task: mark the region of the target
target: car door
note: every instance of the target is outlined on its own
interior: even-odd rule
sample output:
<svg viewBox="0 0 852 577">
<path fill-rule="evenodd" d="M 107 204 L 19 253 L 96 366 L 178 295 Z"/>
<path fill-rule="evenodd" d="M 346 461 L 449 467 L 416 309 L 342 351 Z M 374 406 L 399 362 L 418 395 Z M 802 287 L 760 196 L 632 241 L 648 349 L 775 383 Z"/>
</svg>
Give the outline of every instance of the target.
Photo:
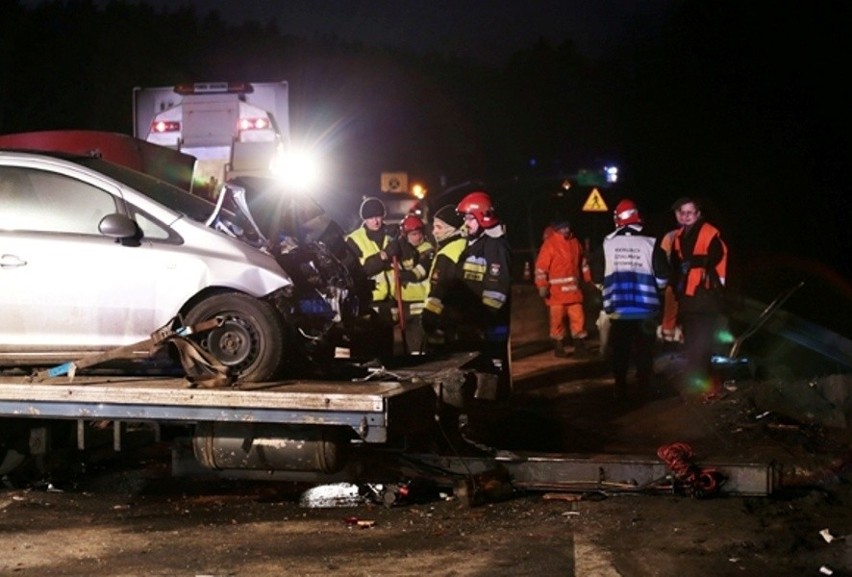
<svg viewBox="0 0 852 577">
<path fill-rule="evenodd" d="M 16 190 L 0 194 L 0 351 L 36 354 L 46 351 L 76 351 L 101 350 L 142 340 L 156 328 L 154 281 L 149 274 L 150 259 L 138 259 L 139 247 L 102 235 L 97 226 L 105 215 L 120 211 L 121 200 L 118 190 L 53 170 L 42 170 L 32 166 L 22 167 L 0 166 L 0 187 Z"/>
</svg>

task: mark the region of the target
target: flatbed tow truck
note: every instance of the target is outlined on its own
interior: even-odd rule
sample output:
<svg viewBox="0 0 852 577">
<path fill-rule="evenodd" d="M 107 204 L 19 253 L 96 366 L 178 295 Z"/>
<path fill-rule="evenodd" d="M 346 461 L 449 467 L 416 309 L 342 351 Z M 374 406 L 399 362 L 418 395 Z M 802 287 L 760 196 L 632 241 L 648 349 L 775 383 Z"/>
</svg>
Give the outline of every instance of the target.
<svg viewBox="0 0 852 577">
<path fill-rule="evenodd" d="M 104 443 L 105 431 L 112 428 L 112 452 L 122 451 L 125 440 L 141 427 L 156 441 L 163 430 L 172 431 L 172 475 L 328 483 L 342 481 L 383 483 L 398 481 L 402 471 L 426 475 L 455 487 L 459 482 L 472 500 L 492 485 L 524 490 L 574 492 L 671 492 L 696 489 L 678 480 L 670 463 L 644 455 L 560 454 L 506 450 L 482 445 L 464 434 L 469 409 L 500 413 L 529 382 L 561 383 L 587 379 L 607 371 L 601 358 L 556 361 L 539 346 L 547 342 L 546 327 L 532 285 L 513 286 L 513 327 L 512 392 L 502 401 L 477 399 L 478 374 L 473 368 L 478 353 L 468 352 L 440 357 L 412 357 L 391 367 L 358 365 L 357 376 L 284 380 L 265 383 L 235 383 L 225 387 L 197 387 L 185 375 L 140 373 L 134 376 L 107 370 L 56 376 L 46 373 L 0 372 L 0 476 L 5 476 L 27 459 L 44 458 L 60 445 L 82 462 L 91 446 Z M 773 493 L 781 484 L 781 473 L 774 462 L 713 462 L 690 468 L 694 473 L 711 473 L 697 489 L 736 495 L 763 496 Z M 849 360 L 849 342 L 842 341 L 844 354 L 835 353 L 836 346 L 822 353 Z M 769 308 L 744 320 L 762 327 Z"/>
<path fill-rule="evenodd" d="M 25 459 L 49 454 L 57 424 L 76 447 L 78 461 L 83 461 L 91 441 L 97 436 L 103 445 L 105 424 L 111 424 L 113 451 L 119 451 L 133 428 L 146 427 L 156 441 L 164 428 L 176 427 L 182 432 L 172 438 L 172 475 L 317 483 L 344 482 L 399 484 L 403 476 L 419 476 L 450 486 L 472 505 L 506 493 L 504 489 L 534 491 L 589 492 L 599 491 L 674 492 L 685 490 L 663 461 L 641 456 L 554 454 L 508 451 L 482 446 L 464 436 L 465 406 L 473 400 L 477 376 L 469 367 L 476 353 L 463 353 L 439 359 L 420 358 L 405 366 L 367 368 L 364 378 L 352 380 L 299 380 L 235 385 L 223 388 L 194 388 L 186 379 L 173 376 L 130 376 L 105 374 L 34 379 L 32 375 L 0 374 L 0 416 L 5 422 L 0 458 L 0 473 L 5 474 Z M 769 495 L 777 485 L 777 474 L 771 463 L 714 463 L 703 466 L 725 480 L 711 490 L 738 495 Z M 518 372 L 546 371 L 550 356 L 532 354 L 516 363 Z M 446 433 L 456 434 L 450 443 Z"/>
<path fill-rule="evenodd" d="M 539 319 L 534 286 L 513 286 L 512 368 L 512 392 L 503 400 L 477 398 L 476 353 L 469 352 L 441 357 L 412 357 L 406 361 L 394 359 L 395 366 L 358 366 L 357 376 L 295 379 L 264 383 L 235 383 L 225 387 L 197 387 L 184 375 L 87 371 L 72 377 L 0 372 L 0 477 L 4 477 L 26 460 L 45 459 L 58 448 L 67 457 L 83 463 L 90 451 L 102 453 L 112 431 L 110 455 L 137 443 L 132 434 L 144 431 L 145 441 L 170 440 L 173 476 L 305 482 L 316 484 L 335 482 L 398 483 L 403 476 L 423 476 L 462 491 L 472 503 L 495 487 L 526 491 L 659 493 L 692 492 L 766 497 L 784 484 L 778 463 L 754 459 L 692 464 L 692 472 L 713 474 L 696 485 L 679 480 L 670 463 L 648 454 L 556 454 L 486 446 L 468 435 L 468 416 L 509 414 L 514 397 L 532 383 L 568 383 L 603 377 L 607 369 L 601 358 L 555 361 L 546 351 L 546 319 Z M 747 321 L 761 325 L 766 314 L 751 316 Z"/>
<path fill-rule="evenodd" d="M 88 422 L 111 422 L 114 428 L 114 450 L 121 450 L 123 426 L 132 423 L 149 424 L 157 432 L 162 425 L 187 426 L 193 431 L 193 445 L 199 462 L 212 469 L 253 469 L 334 473 L 344 468 L 350 445 L 392 445 L 407 436 L 429 429 L 439 396 L 457 395 L 469 372 L 461 367 L 476 355 L 462 352 L 451 357 L 427 361 L 391 372 L 383 367 L 365 368 L 363 377 L 353 380 L 299 379 L 265 383 L 241 383 L 219 388 L 195 388 L 184 378 L 171 375 L 134 376 L 106 371 L 73 377 L 63 376 L 36 378 L 32 375 L 0 374 L 0 416 L 7 424 L 1 446 L 0 473 L 4 474 L 27 455 L 45 455 L 51 445 L 49 424 L 57 422 L 76 422 L 76 448 L 83 452 L 87 447 L 86 434 Z"/>
</svg>

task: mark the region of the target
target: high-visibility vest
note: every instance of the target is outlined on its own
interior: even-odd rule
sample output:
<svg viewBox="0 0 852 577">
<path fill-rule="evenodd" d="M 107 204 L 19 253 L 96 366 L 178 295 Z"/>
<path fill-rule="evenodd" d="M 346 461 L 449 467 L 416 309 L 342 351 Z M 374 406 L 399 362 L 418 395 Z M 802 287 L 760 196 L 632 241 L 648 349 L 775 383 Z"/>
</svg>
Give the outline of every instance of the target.
<svg viewBox="0 0 852 577">
<path fill-rule="evenodd" d="M 653 237 L 641 233 L 640 229 L 634 229 L 631 234 L 625 234 L 623 229 L 618 229 L 605 237 L 603 244 L 605 260 L 605 268 L 602 297 L 604 310 L 613 318 L 624 319 L 644 319 L 657 317 L 662 306 L 659 293 L 666 286 L 667 278 L 658 277 L 654 267 L 654 253 L 656 241 Z"/>
<path fill-rule="evenodd" d="M 380 246 L 368 237 L 366 228 L 360 227 L 346 237 L 352 240 L 357 246 L 360 252 L 359 261 L 363 265 L 367 258 L 376 254 L 387 247 L 390 239 L 387 235 L 384 235 Z M 372 293 L 373 302 L 396 299 L 393 290 L 395 280 L 395 276 L 393 270 L 385 269 L 371 277 L 375 284 Z"/>
<path fill-rule="evenodd" d="M 444 306 L 441 299 L 432 295 L 430 289 L 433 276 L 440 256 L 444 256 L 455 265 L 458 263 L 467 245 L 467 240 L 460 236 L 447 242 L 448 243 L 440 248 L 433 259 L 428 278 L 431 284 L 427 288 L 427 296 L 425 300 L 425 309 L 438 315 L 442 314 Z"/>
<path fill-rule="evenodd" d="M 722 241 L 719 230 L 708 223 L 702 221 L 692 254 L 688 260 L 683 256 L 682 243 L 683 227 L 677 231 L 674 241 L 674 249 L 682 262 L 689 261 L 689 268 L 686 272 L 683 287 L 683 294 L 687 296 L 694 296 L 698 287 L 702 285 L 708 289 L 714 288 L 713 277 L 717 278 L 719 285 L 724 286 L 726 281 L 727 257 L 728 252 L 726 244 Z M 708 274 L 706 263 L 710 245 L 714 238 L 718 238 L 722 249 L 722 257 L 712 271 Z"/>
<path fill-rule="evenodd" d="M 401 290 L 402 300 L 411 303 L 410 310 L 411 314 L 418 314 L 422 311 L 423 305 L 429 289 L 429 277 L 427 273 L 427 267 L 431 268 L 431 263 L 419 263 L 415 265 L 412 261 L 410 270 L 422 280 L 418 281 L 403 283 Z M 425 241 L 416 247 L 419 258 L 424 259 L 429 252 L 434 250 L 433 246 L 429 241 Z M 403 262 L 404 267 L 407 264 Z"/>
</svg>

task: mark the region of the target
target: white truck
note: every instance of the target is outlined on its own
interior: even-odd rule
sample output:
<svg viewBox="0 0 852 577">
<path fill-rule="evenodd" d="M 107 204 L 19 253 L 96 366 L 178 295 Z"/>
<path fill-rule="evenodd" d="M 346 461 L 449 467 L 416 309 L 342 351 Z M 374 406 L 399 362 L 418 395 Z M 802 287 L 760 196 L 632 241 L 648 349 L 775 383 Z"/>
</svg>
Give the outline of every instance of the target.
<svg viewBox="0 0 852 577">
<path fill-rule="evenodd" d="M 200 82 L 158 87 L 134 87 L 133 94 L 134 137 L 194 156 L 197 160 L 194 172 L 193 191 L 203 196 L 211 196 L 219 184 L 235 176 L 260 176 L 270 174 L 270 167 L 277 155 L 285 153 L 290 145 L 288 98 L 288 85 L 286 81 L 273 82 Z"/>
</svg>

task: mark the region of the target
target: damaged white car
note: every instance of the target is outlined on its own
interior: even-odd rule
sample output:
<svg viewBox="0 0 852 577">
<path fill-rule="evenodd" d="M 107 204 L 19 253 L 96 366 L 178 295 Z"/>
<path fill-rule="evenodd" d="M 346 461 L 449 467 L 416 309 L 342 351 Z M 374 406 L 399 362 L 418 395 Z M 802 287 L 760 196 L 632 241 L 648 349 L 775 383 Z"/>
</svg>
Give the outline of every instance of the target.
<svg viewBox="0 0 852 577">
<path fill-rule="evenodd" d="M 191 337 L 236 377 L 245 381 L 267 381 L 324 363 L 349 346 L 360 315 L 356 270 L 347 268 L 329 244 L 319 239 L 327 230 L 307 242 L 287 234 L 286 227 L 277 227 L 274 240 L 262 232 L 250 216 L 243 187 L 226 186 L 216 205 L 162 181 L 94 157 L 55 153 L 0 150 L 0 367 L 30 369 L 68 361 L 141 342 L 162 326 L 186 327 L 211 318 L 220 318 L 220 325 Z M 140 359 L 149 351 L 139 350 Z"/>
</svg>

